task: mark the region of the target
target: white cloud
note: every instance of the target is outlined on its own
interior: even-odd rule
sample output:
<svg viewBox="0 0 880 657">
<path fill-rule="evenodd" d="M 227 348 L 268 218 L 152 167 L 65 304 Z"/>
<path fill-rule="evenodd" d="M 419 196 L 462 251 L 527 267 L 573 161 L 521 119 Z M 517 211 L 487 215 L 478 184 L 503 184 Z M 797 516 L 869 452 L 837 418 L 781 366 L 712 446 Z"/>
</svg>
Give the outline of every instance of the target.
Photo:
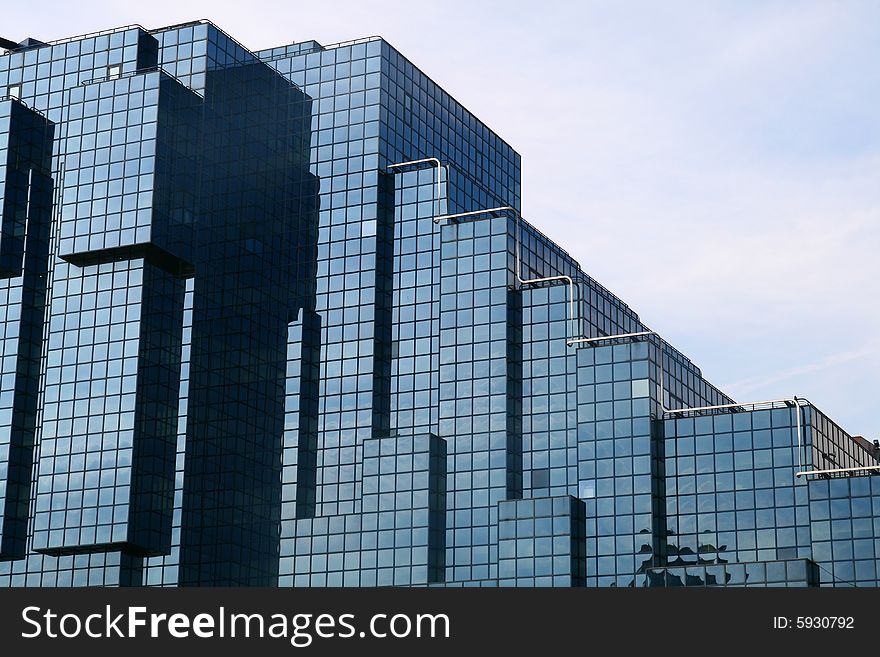
<svg viewBox="0 0 880 657">
<path fill-rule="evenodd" d="M 878 353 L 877 347 L 872 348 L 841 352 L 823 357 L 818 360 L 774 373 L 767 376 L 751 376 L 744 379 L 723 384 L 724 389 L 741 399 L 756 391 L 765 390 L 769 387 L 809 374 L 820 372 L 855 361 L 875 357 Z"/>
</svg>

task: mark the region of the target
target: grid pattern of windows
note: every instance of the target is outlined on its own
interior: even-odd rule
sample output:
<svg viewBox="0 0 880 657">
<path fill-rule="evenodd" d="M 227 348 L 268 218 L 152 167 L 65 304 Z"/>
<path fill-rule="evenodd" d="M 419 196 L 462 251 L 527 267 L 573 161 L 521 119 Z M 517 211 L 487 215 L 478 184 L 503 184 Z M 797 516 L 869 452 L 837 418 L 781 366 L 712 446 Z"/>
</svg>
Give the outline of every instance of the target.
<svg viewBox="0 0 880 657">
<path fill-rule="evenodd" d="M 876 463 L 876 458 L 811 406 L 802 406 L 800 433 L 792 408 L 666 414 L 665 410 L 732 403 L 685 356 L 654 335 L 625 341 L 612 336 L 649 330 L 630 307 L 581 270 L 577 261 L 513 211 L 440 221 L 439 215 L 521 205 L 520 157 L 512 148 L 384 40 L 373 38 L 325 47 L 312 40 L 253 53 L 215 26 L 201 20 L 148 32 L 139 27 L 17 48 L 0 57 L 0 89 L 21 99 L 0 99 L 0 274 L 2 374 L 0 405 L 0 585 L 420 585 L 485 586 L 802 585 L 876 582 L 876 491 L 865 488 L 868 477 L 807 483 L 794 478 L 795 469 L 847 467 Z M 569 344 L 570 338 L 611 336 L 608 340 Z M 521 283 L 521 279 L 567 276 L 567 280 Z"/>
<path fill-rule="evenodd" d="M 587 584 L 602 586 L 632 586 L 635 573 L 653 564 L 655 556 L 652 442 L 651 403 L 656 388 L 649 383 L 651 358 L 657 350 L 647 341 L 581 349 L 577 350 L 578 410 L 578 495 L 586 500 L 587 528 Z"/>
<path fill-rule="evenodd" d="M 393 238 L 388 191 L 380 192 L 382 182 L 378 173 L 379 131 L 379 42 L 375 42 L 281 58 L 270 62 L 275 69 L 301 87 L 312 98 L 310 168 L 318 180 L 318 242 L 315 310 L 320 317 L 316 462 L 305 474 L 314 482 L 315 514 L 327 516 L 359 512 L 360 494 L 361 443 L 376 430 L 388 431 L 389 378 L 386 351 L 390 346 L 390 292 L 386 274 L 390 271 Z"/>
<path fill-rule="evenodd" d="M 196 204 L 197 182 L 198 120 L 202 100 L 160 69 L 79 86 L 70 91 L 65 128 L 65 166 L 61 203 L 62 207 L 58 251 L 60 257 L 77 264 L 108 260 L 108 253 L 138 250 L 167 268 L 186 269 L 191 258 L 193 239 L 192 228 Z"/>
<path fill-rule="evenodd" d="M 368 440 L 363 444 L 361 513 L 289 521 L 297 526 L 293 534 L 296 538 L 284 539 L 281 562 L 279 584 L 299 586 L 401 586 L 425 584 L 443 580 L 446 494 L 445 488 L 446 442 L 433 434 Z"/>
<path fill-rule="evenodd" d="M 21 558 L 25 556 L 30 495 L 30 483 L 39 405 L 39 384 L 42 349 L 42 331 L 46 289 L 46 271 L 49 252 L 48 243 L 52 204 L 51 153 L 54 125 L 16 100 L 0 100 L 0 265 L 0 413 L 0 558 Z"/>
<path fill-rule="evenodd" d="M 123 28 L 113 33 L 67 40 L 50 45 L 12 52 L 0 59 L 0 81 L 17 87 L 21 99 L 57 124 L 52 161 L 50 167 L 57 186 L 63 178 L 65 137 L 67 132 L 68 90 L 93 80 L 107 78 L 111 66 L 121 74 L 129 75 L 140 69 L 157 65 L 155 41 L 141 28 Z M 136 582 L 140 558 L 117 553 L 81 555 L 59 558 L 31 553 L 24 559 L 0 563 L 0 580 L 9 583 L 69 586 L 74 585 L 128 584 Z M 44 400 L 48 377 L 48 344 L 42 316 L 39 331 L 45 339 L 41 349 L 40 386 L 40 407 L 37 419 L 36 440 L 39 448 L 48 414 L 54 412 L 46 407 Z M 48 263 L 43 264 L 39 273 L 49 291 L 49 300 L 44 296 L 40 303 L 51 317 L 57 255 L 57 235 L 53 234 L 49 243 L 52 250 Z M 29 534 L 36 531 L 36 506 L 37 483 L 32 482 L 31 519 Z M 54 205 L 56 214 L 61 206 L 61 198 L 56 198 Z M 64 279 L 64 271 L 58 277 Z"/>
<path fill-rule="evenodd" d="M 714 564 L 800 558 L 813 559 L 820 567 L 823 584 L 844 585 L 856 579 L 846 543 L 832 562 L 829 496 L 829 482 L 795 477 L 798 470 L 815 468 L 816 461 L 798 455 L 799 439 L 807 456 L 826 451 L 855 467 L 876 463 L 874 457 L 843 432 L 828 430 L 836 426 L 812 406 L 797 409 L 790 407 L 749 411 L 742 409 L 664 422 L 665 524 L 663 545 L 663 565 Z M 858 525 L 863 534 L 874 531 L 869 502 L 850 507 L 850 481 L 861 496 L 868 498 L 870 477 L 845 477 L 831 480 L 831 486 L 842 499 L 834 511 L 841 537 L 852 539 L 851 527 Z M 863 582 L 874 581 L 873 561 L 860 565 Z M 795 414 L 801 413 L 801 438 Z M 813 498 L 824 500 L 814 505 Z"/>
<path fill-rule="evenodd" d="M 812 543 L 812 557 L 821 569 L 822 584 L 826 586 L 849 587 L 880 586 L 880 475 L 812 480 L 809 484 L 810 516 L 810 528 Z"/>
<path fill-rule="evenodd" d="M 61 246 L 62 235 L 55 236 L 55 254 L 61 254 L 70 264 L 54 259 L 49 267 L 53 293 L 60 302 L 50 308 L 50 318 L 58 312 L 57 330 L 71 337 L 60 338 L 57 370 L 45 367 L 45 395 L 68 394 L 73 384 L 74 395 L 97 395 L 84 398 L 74 397 L 74 408 L 69 409 L 66 401 L 53 400 L 43 404 L 44 417 L 41 432 L 47 459 L 45 467 L 52 477 L 51 486 L 59 486 L 57 502 L 51 489 L 48 515 L 33 516 L 34 546 L 54 552 L 92 550 L 91 541 L 106 540 L 106 524 L 109 519 L 111 540 L 118 540 L 123 530 L 119 528 L 114 539 L 113 527 L 120 523 L 132 530 L 151 531 L 161 536 L 161 546 L 157 551 L 168 555 L 156 558 L 156 564 L 167 562 L 160 568 L 151 570 L 150 583 L 174 584 L 179 582 L 177 563 L 184 531 L 183 458 L 187 445 L 197 446 L 199 442 L 178 438 L 179 424 L 185 432 L 192 407 L 202 412 L 211 394 L 190 395 L 187 383 L 181 387 L 177 372 L 171 377 L 172 385 L 161 375 L 162 400 L 158 407 L 151 398 L 157 373 L 179 364 L 179 334 L 191 334 L 191 325 L 203 318 L 201 327 L 219 328 L 215 320 L 182 313 L 183 280 L 174 277 L 192 274 L 193 261 L 198 265 L 216 260 L 236 263 L 236 276 L 248 271 L 247 259 L 239 256 L 230 261 L 229 243 L 238 239 L 227 229 L 212 234 L 200 231 L 201 244 L 193 239 L 193 225 L 200 220 L 197 209 L 212 226 L 222 226 L 222 213 L 197 197 L 200 188 L 230 214 L 245 206 L 254 226 L 268 228 L 276 236 L 261 239 L 241 226 L 236 226 L 247 254 L 258 252 L 263 243 L 275 246 L 282 252 L 291 240 L 276 240 L 279 226 L 265 220 L 266 216 L 281 216 L 285 213 L 267 212 L 271 205 L 253 197 L 245 199 L 243 206 L 239 189 L 244 189 L 250 180 L 259 179 L 261 185 L 286 199 L 300 196 L 302 184 L 313 194 L 311 181 L 291 168 L 291 152 L 303 155 L 303 148 L 296 140 L 302 129 L 302 96 L 279 95 L 293 87 L 249 53 L 213 26 L 202 24 L 157 32 L 155 37 L 138 28 L 122 30 L 116 33 L 71 40 L 8 55 L 0 60 L 3 78 L 15 80 L 24 94 L 34 94 L 28 99 L 60 122 L 62 148 L 57 150 L 54 168 L 58 180 L 64 180 L 66 198 L 60 203 L 62 223 L 70 226 Z M 94 445 L 100 460 L 99 488 L 106 484 L 113 489 L 98 495 L 98 506 L 83 507 L 82 495 L 74 487 L 69 495 L 61 489 L 66 481 L 76 486 L 80 476 L 69 464 L 84 461 L 86 469 L 94 467 L 89 446 L 68 459 L 64 451 L 68 446 L 63 437 L 59 453 L 56 432 L 69 430 L 67 419 L 50 417 L 58 405 L 71 421 L 74 431 L 85 419 L 88 432 L 92 431 L 97 421 L 89 412 L 106 407 L 100 395 L 115 394 L 117 376 L 101 379 L 117 369 L 117 361 L 110 357 L 109 350 L 91 343 L 89 322 L 99 321 L 98 331 L 107 331 L 104 307 L 77 307 L 79 300 L 63 301 L 80 289 L 88 295 L 88 277 L 96 267 L 115 266 L 117 275 L 128 266 L 125 262 L 101 265 L 102 259 L 125 260 L 138 255 L 128 262 L 152 274 L 141 279 L 166 278 L 164 300 L 151 304 L 152 286 L 130 277 L 125 290 L 110 290 L 112 305 L 123 301 L 126 309 L 122 314 L 111 312 L 110 332 L 122 331 L 123 341 L 133 336 L 133 329 L 125 328 L 140 316 L 141 339 L 151 349 L 131 355 L 132 346 L 125 354 L 125 376 L 134 377 L 136 390 L 135 424 L 137 428 L 137 411 L 143 398 L 144 416 L 152 424 L 148 429 L 163 435 L 161 441 L 144 441 L 143 447 L 164 445 L 161 455 L 148 451 L 138 452 L 137 438 L 126 437 L 124 428 L 105 432 L 113 433 Z M 235 97 L 248 102 L 255 95 L 269 100 L 279 113 L 271 117 L 254 112 L 264 123 L 257 133 L 265 136 L 242 158 L 242 148 L 234 159 L 251 174 L 252 178 L 240 176 L 238 171 L 222 171 L 222 153 L 236 153 L 231 149 L 236 139 L 244 139 L 247 126 L 235 112 Z M 275 299 L 266 298 L 265 302 L 280 311 L 286 326 L 289 300 L 279 303 L 278 296 L 299 288 L 293 280 L 287 286 L 278 284 L 295 276 L 296 264 L 290 265 L 290 259 L 278 259 L 272 249 L 263 250 L 262 261 L 272 266 L 251 267 L 251 270 L 263 269 L 264 280 L 258 285 L 277 294 Z M 248 402 L 240 411 L 258 421 L 251 423 L 249 433 L 267 417 L 269 425 L 277 425 L 280 414 L 270 411 L 258 401 L 267 391 L 262 381 L 279 379 L 264 364 L 248 369 L 239 356 L 229 363 L 241 373 L 253 373 L 257 385 L 229 387 L 233 391 L 251 390 Z M 241 508 L 266 508 L 268 518 L 272 517 L 272 474 L 259 463 L 260 479 L 239 484 L 234 500 L 218 501 L 229 514 Z M 62 585 L 74 583 L 69 577 L 49 577 L 48 570 L 91 567 L 77 554 L 75 564 L 67 558 L 32 554 L 26 559 L 0 565 L 2 573 L 40 572 L 45 581 Z M 206 293 L 216 294 L 217 307 L 228 303 L 232 295 L 239 295 L 258 318 L 265 315 L 240 279 L 223 290 L 222 279 L 203 271 L 200 284 L 188 289 L 202 293 L 202 310 Z M 87 579 L 92 584 L 130 582 L 139 581 L 140 559 L 127 556 L 121 560 L 106 559 Z M 144 500 L 162 498 L 162 503 L 140 503 L 147 515 L 135 522 L 117 507 L 108 518 L 101 505 L 106 502 L 125 509 L 126 496 L 132 509 L 141 497 L 127 489 L 126 476 L 151 473 L 156 474 L 159 469 L 163 474 L 142 482 L 141 489 L 154 485 Z M 210 147 L 206 149 L 199 132 L 202 113 L 199 96 L 206 96 L 206 89 L 211 91 L 212 108 L 224 110 L 209 114 L 213 129 Z M 283 155 L 284 175 L 291 182 L 276 186 L 266 173 L 278 159 L 272 157 L 273 152 Z M 252 552 L 272 551 L 271 544 L 256 540 L 253 532 L 242 530 L 242 544 L 254 545 Z M 156 71 L 160 50 L 164 58 L 161 65 L 186 77 L 185 83 L 193 84 L 194 94 L 164 72 Z M 130 530 L 122 546 L 130 554 L 154 550 L 156 544 L 134 546 Z M 265 357 L 271 333 L 259 330 L 251 332 L 266 339 L 246 347 L 245 351 L 256 349 Z M 249 485 L 256 485 L 265 503 L 255 505 L 241 492 Z M 63 531 L 55 534 L 54 548 L 48 544 L 51 529 L 43 522 L 58 522 Z M 210 424 L 198 422 L 202 430 L 207 426 L 230 428 L 229 417 L 235 413 L 226 413 L 227 420 Z M 264 561 L 263 572 L 277 572 L 277 557 Z M 67 364 L 74 364 L 73 374 L 64 374 L 64 381 L 52 382 Z M 245 330 L 238 317 L 232 317 L 235 339 Z M 83 522 L 74 527 L 81 516 L 101 518 L 99 525 Z M 179 451 L 176 482 L 173 477 L 175 440 Z M 133 447 L 111 450 L 113 444 L 133 440 Z M 232 129 L 222 129 L 219 118 L 224 112 Z M 285 205 L 294 215 L 304 209 L 288 201 Z M 201 473 L 190 472 L 189 481 L 194 484 L 199 483 Z M 281 388 L 270 389 L 269 395 L 282 400 Z M 219 540 L 227 545 L 236 541 L 225 533 Z M 228 570 L 215 575 L 235 581 Z M 227 354 L 233 342 L 217 346 Z M 33 88 L 28 86 L 28 76 L 38 78 Z M 264 128 L 273 125 L 284 138 Z M 199 501 L 199 514 L 210 506 Z M 219 520 L 225 527 L 229 524 L 221 512 Z M 114 473 L 103 472 L 114 461 Z M 252 445 L 261 438 L 252 436 L 247 442 Z M 149 518 L 157 514 L 163 519 L 159 523 Z M 169 513 L 169 502 L 173 498 L 174 514 Z M 89 505 L 94 501 L 90 492 L 85 498 Z M 239 181 L 240 188 L 228 184 L 230 180 Z M 301 229 L 299 222 L 291 221 L 294 229 Z M 71 541 L 58 537 L 67 534 L 69 529 Z M 259 150 L 264 144 L 272 144 L 271 149 Z M 171 521 L 175 530 L 169 535 L 168 526 Z M 283 345 L 278 360 L 283 366 Z M 148 539 L 143 536 L 135 540 L 144 544 Z M 49 95 L 40 96 L 48 84 Z M 257 581 L 249 570 L 248 581 Z M 225 400 L 227 411 L 235 407 Z M 61 175 L 66 165 L 70 176 Z M 271 535 L 271 522 L 266 527 L 266 533 Z M 196 353 L 204 359 L 205 349 Z M 299 255 L 297 247 L 288 252 Z M 240 562 L 241 553 L 232 557 Z M 173 343 L 175 334 L 178 338 L 176 348 Z M 186 399 L 177 401 L 182 392 Z M 46 61 L 53 75 L 47 73 Z M 296 292 L 292 296 L 302 302 Z M 102 419 L 112 423 L 110 416 Z M 224 194 L 215 193 L 222 187 Z M 286 342 L 286 332 L 280 345 Z M 273 429 L 268 435 L 278 435 Z"/>
<path fill-rule="evenodd" d="M 57 266 L 49 328 L 49 346 L 33 537 L 34 549 L 50 553 L 76 552 L 96 546 L 129 543 L 136 552 L 164 552 L 170 545 L 173 445 L 171 437 L 176 425 L 179 344 L 183 283 L 140 259 L 76 269 L 69 265 Z M 61 279 L 63 269 L 72 274 Z"/>
<path fill-rule="evenodd" d="M 584 503 L 578 499 L 567 495 L 559 497 L 549 497 L 503 502 L 499 503 L 499 571 L 498 582 L 500 586 L 582 586 L 585 581 Z"/>
<path fill-rule="evenodd" d="M 192 334 L 192 316 L 194 279 L 190 278 L 186 280 L 186 288 L 183 306 L 183 325 L 181 350 L 180 383 L 178 398 L 177 435 L 174 477 L 175 475 L 171 535 L 171 546 L 165 554 L 143 558 L 142 563 L 142 573 L 139 584 L 146 586 L 177 585 L 179 575 L 183 485 L 187 422 L 187 411 L 189 395 L 189 371 Z"/>
<path fill-rule="evenodd" d="M 448 198 L 451 212 L 502 206 L 519 208 L 521 195 L 520 182 L 520 157 L 511 147 L 390 45 L 383 41 L 371 41 L 381 45 L 383 90 L 380 132 L 382 153 L 387 164 L 436 156 L 448 169 L 449 179 Z"/>
<path fill-rule="evenodd" d="M 806 460 L 816 469 L 843 469 L 867 465 L 873 460 L 866 451 L 866 447 L 852 439 L 847 433 L 826 416 L 813 407 L 807 407 L 804 412 L 808 447 L 806 451 Z"/>
<path fill-rule="evenodd" d="M 569 494 L 578 496 L 577 486 L 569 483 L 577 481 L 577 411 L 576 351 L 566 346 L 568 326 L 568 289 L 566 285 L 557 284 L 547 287 L 523 289 L 523 363 L 522 367 L 523 387 L 522 427 L 523 435 L 523 494 L 524 498 L 564 495 Z"/>
<path fill-rule="evenodd" d="M 522 452 L 520 422 L 521 378 L 521 324 L 518 309 L 521 297 L 507 288 L 511 274 L 506 266 L 509 219 L 500 217 L 445 225 L 441 229 L 440 352 L 440 435 L 450 440 L 450 523 L 447 542 L 452 562 L 447 564 L 447 581 L 497 578 L 497 506 L 500 501 L 519 498 L 522 493 Z"/>
<path fill-rule="evenodd" d="M 665 533 L 663 444 L 656 419 L 662 416 L 659 396 L 662 379 L 665 404 L 680 397 L 695 405 L 724 403 L 727 399 L 706 383 L 688 360 L 666 344 L 652 338 L 615 344 L 594 343 L 577 351 L 578 495 L 587 501 L 587 533 L 588 539 L 587 584 L 602 586 L 634 586 L 634 575 L 662 562 L 662 537 Z"/>
<path fill-rule="evenodd" d="M 794 476 L 797 466 L 796 409 L 782 408 L 667 420 L 665 424 L 666 523 L 665 556 L 667 565 L 762 561 L 810 556 L 806 482 Z"/>
<path fill-rule="evenodd" d="M 368 286 L 379 302 L 384 289 L 381 243 L 376 256 L 367 261 L 353 259 L 353 237 L 393 238 L 391 316 L 382 317 L 382 304 L 372 311 L 378 320 L 391 322 L 388 374 L 391 383 L 365 377 L 334 385 L 330 364 L 320 373 L 322 391 L 317 466 L 318 518 L 358 508 L 357 478 L 361 460 L 357 447 L 367 434 L 361 427 L 400 434 L 439 429 L 438 389 L 440 232 L 430 219 L 447 209 L 445 199 L 436 199 L 432 170 L 404 172 L 395 177 L 394 196 L 387 202 L 395 227 L 384 227 L 381 181 L 364 174 L 364 196 L 357 190 L 360 178 L 352 173 L 375 166 L 375 160 L 360 155 L 379 149 L 389 164 L 437 154 L 459 166 L 464 144 L 473 145 L 483 168 L 489 167 L 509 189 L 518 184 L 518 157 L 444 92 L 384 42 L 372 41 L 317 50 L 315 46 L 268 50 L 259 54 L 304 89 L 317 101 L 312 123 L 312 171 L 322 180 L 321 231 L 331 239 L 327 253 L 319 244 L 318 311 L 325 325 L 343 323 L 343 330 L 325 329 L 322 338 L 323 361 L 343 355 L 342 370 L 382 374 L 381 347 L 368 339 L 360 351 L 373 359 L 345 365 L 358 334 L 368 338 L 385 328 L 357 327 L 353 313 L 357 286 Z M 492 203 L 510 203 L 516 194 L 495 192 L 497 185 L 474 184 L 485 178 L 463 175 L 469 165 L 455 168 L 445 195 L 467 208 L 490 199 L 485 189 L 493 190 Z M 328 431 L 363 414 L 356 435 L 341 438 Z M 488 537 L 480 547 L 484 577 L 488 572 Z M 382 403 L 388 403 L 391 417 L 386 429 L 381 419 Z M 449 510 L 449 523 L 462 522 L 463 514 Z M 367 215 L 371 198 L 380 201 L 377 213 Z M 464 461 L 450 456 L 450 471 Z M 301 467 L 297 479 L 310 476 L 308 467 Z M 369 269 L 369 279 L 357 273 L 363 266 Z M 390 400 L 375 399 L 386 394 L 380 387 L 387 386 Z M 322 291 L 342 290 L 347 292 L 321 296 Z M 327 424 L 343 409 L 335 426 Z M 496 158 L 493 148 L 503 150 L 503 158 Z M 303 491 L 299 481 L 290 490 Z M 465 541 L 458 553 L 469 552 Z M 325 284 L 321 276 L 325 271 L 330 277 Z M 380 95 L 379 80 L 387 86 Z M 370 104 L 381 100 L 376 112 Z M 371 400 L 369 384 L 376 386 Z M 348 395 L 338 394 L 346 386 Z"/>
<path fill-rule="evenodd" d="M 402 173 L 396 177 L 394 230 L 395 234 L 391 367 L 391 411 L 390 426 L 398 432 L 438 431 L 439 372 L 440 234 L 433 220 L 435 214 L 443 211 L 446 202 L 438 203 L 436 177 L 444 172 L 432 167 Z"/>
</svg>

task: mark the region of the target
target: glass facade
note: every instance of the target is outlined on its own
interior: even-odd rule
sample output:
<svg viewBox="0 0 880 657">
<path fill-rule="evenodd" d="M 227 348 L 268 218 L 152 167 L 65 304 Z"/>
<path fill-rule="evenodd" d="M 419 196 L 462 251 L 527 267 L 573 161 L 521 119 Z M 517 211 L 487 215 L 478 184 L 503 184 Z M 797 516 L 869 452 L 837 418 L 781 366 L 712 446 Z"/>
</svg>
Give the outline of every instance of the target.
<svg viewBox="0 0 880 657">
<path fill-rule="evenodd" d="M 584 272 L 575 260 L 520 216 L 520 157 L 512 148 L 382 38 L 324 46 L 312 40 L 252 53 L 210 22 L 201 21 L 152 30 L 132 26 L 45 44 L 31 39 L 0 54 L 0 350 L 0 584 L 7 586 L 145 585 L 426 586 L 876 586 L 880 581 L 880 460 L 872 442 L 850 436 L 803 399 L 737 403 L 705 380 L 699 368 L 644 324 L 631 308 Z"/>
</svg>

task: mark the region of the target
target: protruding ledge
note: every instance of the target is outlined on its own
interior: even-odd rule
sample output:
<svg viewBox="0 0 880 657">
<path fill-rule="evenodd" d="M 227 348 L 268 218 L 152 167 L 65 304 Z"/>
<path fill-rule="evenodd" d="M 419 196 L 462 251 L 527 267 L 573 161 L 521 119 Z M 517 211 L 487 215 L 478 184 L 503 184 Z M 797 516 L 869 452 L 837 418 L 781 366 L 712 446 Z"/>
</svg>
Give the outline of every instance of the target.
<svg viewBox="0 0 880 657">
<path fill-rule="evenodd" d="M 117 247 L 95 251 L 62 255 L 60 256 L 63 260 L 80 267 L 141 258 L 167 272 L 175 276 L 183 278 L 191 277 L 194 273 L 194 268 L 193 264 L 166 251 L 153 244 L 148 243 Z"/>
</svg>

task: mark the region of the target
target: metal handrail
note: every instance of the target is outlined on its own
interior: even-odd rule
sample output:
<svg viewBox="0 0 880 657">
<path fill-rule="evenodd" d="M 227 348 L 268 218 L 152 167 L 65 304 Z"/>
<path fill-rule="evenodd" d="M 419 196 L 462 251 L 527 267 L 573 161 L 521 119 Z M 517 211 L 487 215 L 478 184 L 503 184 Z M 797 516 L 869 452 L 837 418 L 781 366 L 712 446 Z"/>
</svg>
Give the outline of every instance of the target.
<svg viewBox="0 0 880 657">
<path fill-rule="evenodd" d="M 453 220 L 462 218 L 473 217 L 499 212 L 513 212 L 518 215 L 517 211 L 510 206 L 498 206 L 500 207 L 489 208 L 472 211 L 463 212 L 451 214 L 441 215 L 434 217 L 434 222 L 439 223 L 444 220 Z"/>
<path fill-rule="evenodd" d="M 306 43 L 316 43 L 323 51 L 368 43 L 378 40 L 386 40 L 380 34 L 366 37 L 324 45 L 313 39 L 308 39 L 303 41 L 288 43 L 277 46 L 265 48 L 261 48 L 253 53 L 268 52 L 278 49 L 284 49 Z M 290 54 L 284 54 L 280 55 L 273 55 L 259 58 L 265 61 L 273 61 L 277 59 L 288 58 Z"/>
<path fill-rule="evenodd" d="M 381 35 L 373 35 L 370 36 L 326 45 L 321 45 L 325 50 L 330 49 L 334 49 L 367 43 L 377 40 L 385 40 Z"/>
<path fill-rule="evenodd" d="M 872 466 L 860 466 L 844 468 L 838 468 L 818 470 L 800 471 L 796 473 L 796 477 L 811 475 L 833 474 L 850 472 L 871 471 L 876 471 L 880 474 L 880 462 L 876 465 Z"/>
<path fill-rule="evenodd" d="M 255 53 L 211 20 L 206 18 L 203 18 L 149 30 L 144 30 L 151 34 L 162 32 L 168 32 L 181 29 L 192 26 L 207 25 L 212 27 L 244 51 L 256 59 L 259 60 Z"/>
<path fill-rule="evenodd" d="M 106 29 L 101 31 L 68 37 L 66 37 L 55 40 L 45 42 L 47 46 L 54 46 L 69 43 L 75 41 L 106 36 L 119 32 L 126 31 L 132 29 L 139 29 L 145 32 L 149 32 L 141 24 L 130 24 L 128 25 Z"/>
<path fill-rule="evenodd" d="M 587 344 L 613 338 L 623 339 L 622 338 L 646 336 L 651 335 L 655 335 L 659 336 L 656 332 L 648 330 L 649 331 L 643 331 L 621 334 L 610 336 L 584 337 L 574 338 L 569 341 L 569 347 L 573 344 Z"/>
<path fill-rule="evenodd" d="M 17 96 L 11 95 L 5 94 L 7 95 L 0 95 L 0 101 L 12 100 L 17 102 L 24 107 L 38 115 L 47 121 L 49 121 L 48 116 L 41 110 L 28 104 L 29 103 Z"/>
<path fill-rule="evenodd" d="M 101 76 L 81 81 L 78 86 L 84 86 L 106 82 L 131 78 L 152 73 L 160 73 L 197 94 L 201 96 L 198 92 L 187 86 L 184 82 L 161 66 L 155 65 L 115 75 L 109 75 Z"/>
</svg>

